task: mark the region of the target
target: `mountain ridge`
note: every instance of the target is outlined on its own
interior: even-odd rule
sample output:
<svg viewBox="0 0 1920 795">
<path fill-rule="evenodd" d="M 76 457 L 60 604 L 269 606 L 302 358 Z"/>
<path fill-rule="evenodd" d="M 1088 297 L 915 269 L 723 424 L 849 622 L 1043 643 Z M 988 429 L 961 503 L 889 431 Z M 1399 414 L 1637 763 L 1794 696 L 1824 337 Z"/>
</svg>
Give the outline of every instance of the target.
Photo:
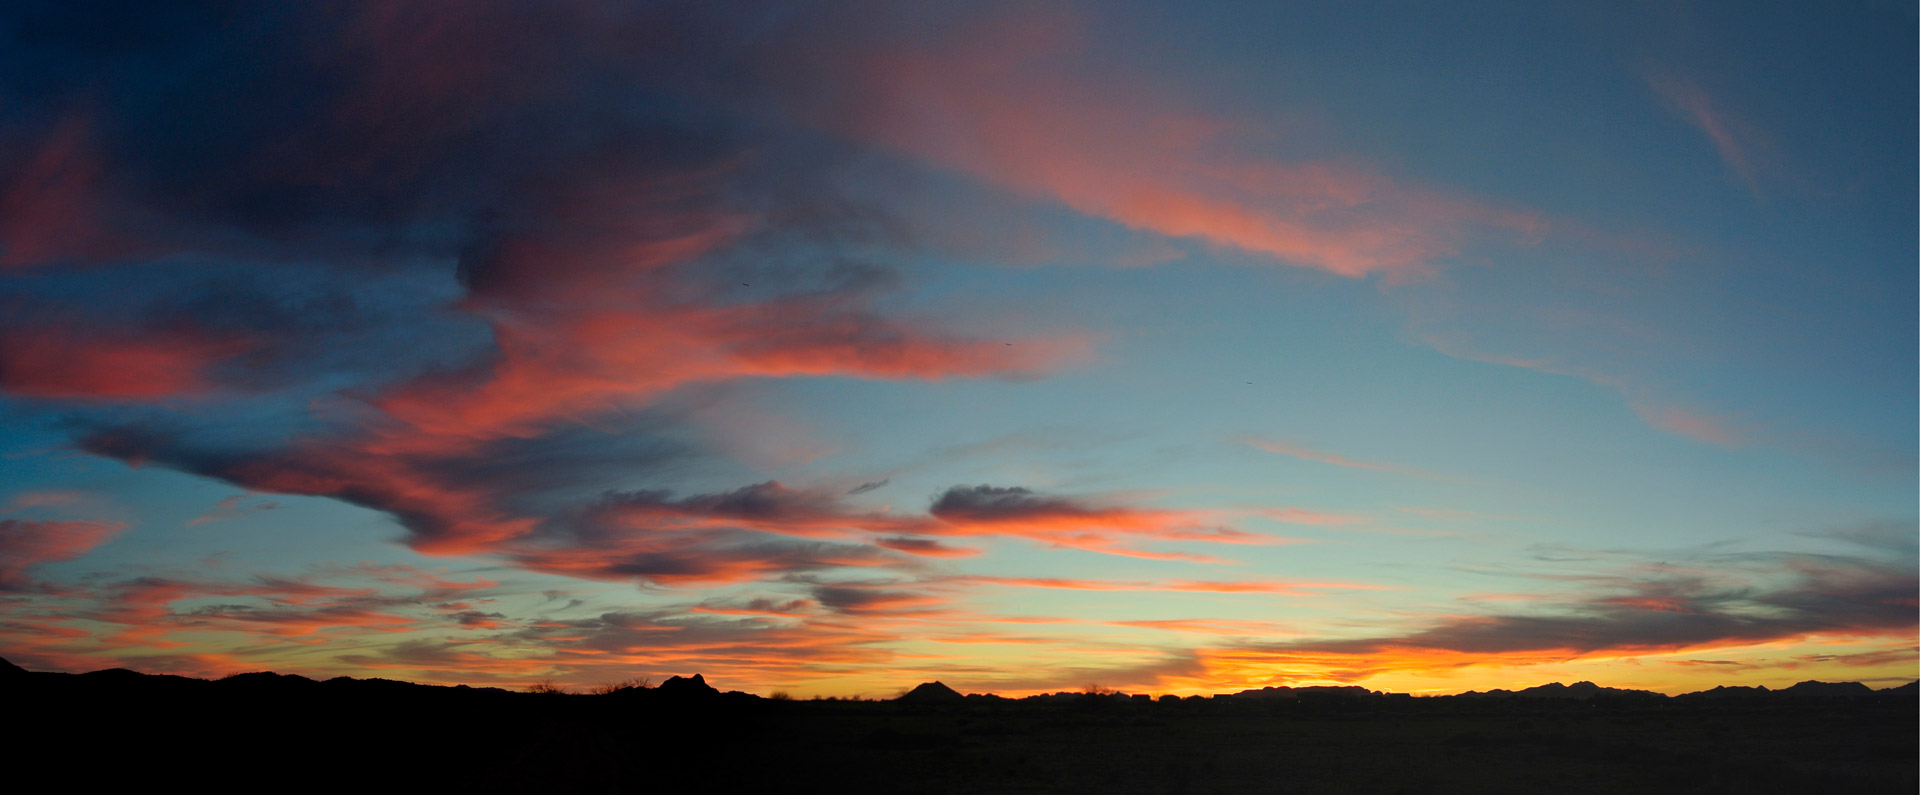
<svg viewBox="0 0 1920 795">
<path fill-rule="evenodd" d="M 1671 696 L 1653 691 L 1610 687 L 1583 680 L 1570 684 L 1552 682 L 1516 690 L 1498 689 L 1432 696 L 1421 696 L 1372 690 L 1356 685 L 1273 686 L 1200 696 L 1160 696 L 1158 700 L 1213 700 L 1440 699 L 1484 700 L 1489 699 L 1614 700 L 1627 699 L 1651 701 L 1744 698 L 1860 698 L 1913 696 L 1920 693 L 1920 680 L 1875 690 L 1863 683 L 1808 680 L 1775 690 L 1764 686 L 1726 685 Z M 491 686 L 435 685 L 380 678 L 335 677 L 325 680 L 267 671 L 244 672 L 216 679 L 145 673 L 119 667 L 74 674 L 59 672 L 33 672 L 0 657 L 0 682 L 11 687 L 29 681 L 67 678 L 109 690 L 141 685 L 214 686 L 224 691 L 306 691 L 324 687 L 513 694 L 564 694 L 563 689 L 542 687 L 526 693 Z M 1035 694 L 1016 699 L 989 693 L 962 693 L 941 682 L 929 680 L 890 700 L 913 704 L 951 703 L 972 700 L 1153 699 L 1147 695 L 1105 690 Z M 740 691 L 721 691 L 707 682 L 701 673 L 672 677 L 656 687 L 626 686 L 595 691 L 605 695 L 646 696 L 677 701 L 702 701 L 711 699 L 760 700 L 764 697 Z"/>
</svg>

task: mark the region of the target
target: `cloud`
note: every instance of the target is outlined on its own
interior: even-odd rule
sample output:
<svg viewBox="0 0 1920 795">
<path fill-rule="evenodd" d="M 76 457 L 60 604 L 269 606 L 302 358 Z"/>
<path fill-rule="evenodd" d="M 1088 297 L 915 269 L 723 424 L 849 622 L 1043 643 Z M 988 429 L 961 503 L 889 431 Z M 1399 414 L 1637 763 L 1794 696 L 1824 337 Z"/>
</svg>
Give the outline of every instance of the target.
<svg viewBox="0 0 1920 795">
<path fill-rule="evenodd" d="M 234 655 L 271 657 L 311 665 L 301 654 L 328 643 L 357 644 L 369 633 L 397 634 L 423 630 L 507 629 L 514 624 L 479 608 L 501 590 L 498 583 L 481 578 L 459 579 L 405 565 L 361 566 L 318 566 L 298 577 L 259 573 L 239 579 L 216 579 L 197 573 L 186 577 L 154 572 L 131 577 L 102 575 L 38 592 L 8 604 L 8 620 L 0 623 L 0 644 L 29 649 L 36 658 L 56 662 L 65 669 L 98 667 L 98 659 L 138 654 L 142 666 L 205 676 L 259 665 L 233 665 Z M 205 655 L 175 651 L 204 645 L 208 636 L 229 632 L 245 640 L 225 647 L 231 654 Z M 155 651 L 181 657 L 173 663 L 146 663 Z M 217 658 L 225 667 L 205 667 Z"/>
<path fill-rule="evenodd" d="M 817 603 L 810 599 L 791 599 L 781 600 L 764 597 L 755 597 L 742 603 L 706 601 L 688 609 L 690 612 L 729 615 L 801 615 L 811 612 Z"/>
<path fill-rule="evenodd" d="M 1172 682 L 1203 675 L 1204 663 L 1193 652 L 1185 650 L 1151 650 L 1141 662 L 1094 666 L 1065 665 L 1020 672 L 980 671 L 944 676 L 944 681 L 953 681 L 966 690 L 1011 695 L 1037 694 L 1059 692 L 1081 692 L 1090 686 L 1133 692 L 1163 688 Z"/>
<path fill-rule="evenodd" d="M 1169 237 L 1192 239 L 1349 277 L 1418 275 L 1480 236 L 1530 240 L 1545 226 L 1538 215 L 1436 190 L 1406 185 L 1367 169 L 1333 162 L 1290 162 L 1260 153 L 1273 143 L 1247 140 L 1245 124 L 1196 113 L 1140 76 L 1077 68 L 1084 20 L 1071 13 L 1039 13 L 1024 8 L 979 14 L 930 36 L 849 41 L 824 58 L 772 60 L 772 65 L 793 75 L 775 83 L 783 91 L 769 102 L 807 123 L 926 161 L 1025 196 L 1058 202 L 1079 212 Z"/>
<path fill-rule="evenodd" d="M 507 554 L 517 564 L 535 570 L 589 579 L 616 580 L 643 580 L 664 585 L 683 586 L 749 582 L 786 574 L 842 568 L 877 567 L 911 567 L 911 561 L 891 551 L 866 544 L 768 538 L 758 534 L 735 531 L 698 531 L 686 533 L 654 533 L 592 541 L 568 539 L 546 544 L 528 544 L 513 548 Z"/>
<path fill-rule="evenodd" d="M 1885 555 L 1902 556 L 1909 559 L 1920 558 L 1920 530 L 1912 520 L 1880 520 L 1863 522 L 1799 534 L 1810 538 L 1838 540 Z"/>
<path fill-rule="evenodd" d="M 1290 443 L 1249 435 L 1232 437 L 1229 441 L 1253 447 L 1266 452 L 1343 467 L 1430 479 L 1448 479 L 1441 476 L 1391 464 L 1360 461 Z"/>
<path fill-rule="evenodd" d="M 19 269 L 76 258 L 91 260 L 119 257 L 136 250 L 140 243 L 126 233 L 125 218 L 115 218 L 122 209 L 101 192 L 106 166 L 91 139 L 88 121 L 80 115 L 66 115 L 37 141 L 14 151 L 27 154 L 24 161 L 0 162 L 0 269 Z"/>
<path fill-rule="evenodd" d="M 839 491 L 796 489 L 771 480 L 733 490 L 677 498 L 662 490 L 608 493 L 571 523 L 551 524 L 524 542 L 500 547 L 524 565 L 545 571 L 605 579 L 638 577 L 664 584 L 731 582 L 840 567 L 885 567 L 911 570 L 922 566 L 915 558 L 965 557 L 981 550 L 944 544 L 942 536 L 1005 536 L 1116 555 L 1211 562 L 1217 559 L 1183 553 L 1140 550 L 1123 545 L 1130 541 L 1193 541 L 1241 544 L 1273 543 L 1273 539 L 1224 527 L 1202 525 L 1206 515 L 1108 505 L 1094 506 L 1070 498 L 1043 496 L 1023 487 L 956 486 L 937 496 L 926 515 L 863 511 L 843 505 Z M 799 541 L 779 536 L 796 536 L 813 540 Z"/>
<path fill-rule="evenodd" d="M 29 569 L 44 563 L 76 559 L 125 530 L 127 525 L 119 522 L 0 519 L 0 591 L 30 589 L 34 583 L 26 576 Z"/>
<path fill-rule="evenodd" d="M 1457 337 L 1432 333 L 1423 335 L 1423 341 L 1445 355 L 1466 360 L 1519 368 L 1555 375 L 1573 377 L 1617 392 L 1638 417 L 1652 427 L 1700 442 L 1729 447 L 1749 442 L 1753 434 L 1734 419 L 1693 408 L 1682 407 L 1640 378 L 1626 376 L 1606 369 L 1568 364 L 1554 357 L 1504 355 L 1481 351 Z"/>
<path fill-rule="evenodd" d="M 976 585 L 1100 591 L 1153 591 L 1232 594 L 1245 593 L 1309 596 L 1325 590 L 1374 590 L 1383 587 L 1369 584 L 1313 581 L 1284 581 L 1264 580 L 1242 581 L 1203 581 L 1177 580 L 1154 582 L 1141 582 L 1035 577 L 965 576 L 951 578 L 947 581 Z"/>
<path fill-rule="evenodd" d="M 1808 637 L 1911 638 L 1920 588 L 1911 560 L 1896 560 L 1768 553 L 1711 557 L 1700 562 L 1714 577 L 1654 570 L 1620 575 L 1577 578 L 1601 586 L 1601 592 L 1572 597 L 1526 599 L 1535 611 L 1445 617 L 1407 633 L 1346 639 L 1310 639 L 1248 645 L 1234 654 L 1268 665 L 1336 672 L 1347 681 L 1396 670 L 1427 670 L 1498 664 L 1533 664 L 1609 656 L 1638 656 L 1802 640 Z"/>
<path fill-rule="evenodd" d="M 674 500 L 666 491 L 644 491 L 606 494 L 589 512 L 592 522 L 643 530 L 675 530 L 704 527 L 733 527 L 796 535 L 834 535 L 856 530 L 875 532 L 911 532 L 926 526 L 925 520 L 886 514 L 847 511 L 839 502 L 840 495 L 830 490 L 796 490 L 773 480 L 720 493 L 700 494 Z"/>
<path fill-rule="evenodd" d="M 1635 402 L 1633 406 L 1635 413 L 1654 427 L 1710 444 L 1721 446 L 1733 446 L 1743 441 L 1744 437 L 1730 427 L 1728 422 L 1724 419 L 1670 406 L 1657 407 Z"/>
<path fill-rule="evenodd" d="M 887 613 L 916 612 L 942 603 L 946 600 L 934 595 L 910 591 L 860 587 L 823 585 L 814 588 L 814 598 L 821 604 L 831 609 L 845 613 Z"/>
<path fill-rule="evenodd" d="M 84 24 L 33 44 L 40 57 L 89 64 L 104 93 L 60 150 L 97 152 L 115 168 L 86 171 L 84 204 L 134 208 L 178 233 L 117 246 L 112 257 L 11 245 L 35 278 L 10 285 L 39 317 L 85 316 L 72 297 L 97 282 L 113 287 L 115 322 L 83 335 L 79 322 L 23 324 L 0 337 L 0 390 L 67 403 L 142 404 L 236 386 L 247 428 L 201 416 L 86 405 L 64 422 L 84 452 L 212 477 L 256 492 L 330 497 L 393 515 L 412 548 L 431 554 L 494 554 L 549 570 L 690 580 L 907 558 L 877 545 L 825 541 L 875 533 L 905 540 L 929 523 L 840 507 L 832 495 L 770 483 L 677 499 L 633 486 L 663 466 L 719 456 L 681 440 L 676 396 L 743 380 L 835 377 L 898 380 L 1039 377 L 1090 358 L 1095 337 L 1072 330 L 986 337 L 882 309 L 901 242 L 886 235 L 887 211 L 835 187 L 833 176 L 848 149 L 757 119 L 719 112 L 687 89 L 742 66 L 690 41 L 738 43 L 742 61 L 768 45 L 728 12 L 578 5 L 530 13 L 505 6 L 461 11 L 372 3 L 332 11 L 300 5 L 215 13 L 207 29 L 244 31 L 232 40 L 164 27 L 137 60 L 193 56 L 213 74 L 265 71 L 285 78 L 268 98 L 249 84 L 143 83 L 143 67 L 97 62 Z M 647 534 L 617 566 L 570 560 L 565 544 L 612 552 L 574 525 L 585 522 Z M 698 528 L 823 539 L 813 546 L 730 533 L 722 550 Z M 955 547 L 895 540 L 893 548 L 949 556 Z M 143 102 L 112 101 L 129 92 L 170 108 L 160 117 Z M 58 119 L 65 111 L 49 104 L 20 118 Z M 128 136 L 128 129 L 168 129 L 170 137 Z M 17 136 L 50 136 L 47 121 Z"/>
<path fill-rule="evenodd" d="M 551 619 L 482 638 L 411 639 L 338 655 L 340 663 L 422 681 L 526 684 L 552 677 L 579 684 L 700 672 L 720 688 L 744 680 L 763 682 L 808 678 L 818 671 L 885 665 L 893 654 L 876 646 L 892 636 L 826 616 L 798 622 L 783 616 L 633 610 L 608 612 L 587 618 Z"/>
<path fill-rule="evenodd" d="M 231 582 L 153 573 L 51 585 L 30 580 L 39 564 L 79 558 L 125 528 L 115 523 L 0 519 L 0 586 L 23 593 L 0 627 L 6 646 L 71 665 L 132 650 L 174 670 L 232 670 L 256 659 L 321 660 L 443 681 L 692 672 L 768 681 L 891 666 L 905 621 L 935 621 L 968 587 L 1312 596 L 1365 586 L 1307 580 L 983 578 L 952 573 L 1002 540 L 1152 560 L 1216 562 L 1196 545 L 1279 543 L 1228 521 L 1249 515 L 1307 524 L 1346 521 L 1334 513 L 1167 509 L 1108 494 L 1051 494 L 1016 485 L 955 485 L 902 512 L 863 503 L 886 479 L 849 488 L 748 475 L 686 427 L 692 402 L 733 385 L 780 379 L 1037 379 L 1093 360 L 1100 335 L 1046 324 L 1018 336 L 937 315 L 895 294 L 940 245 L 891 186 L 855 185 L 873 164 L 968 182 L 992 201 L 1046 205 L 1142 246 L 1110 259 L 1150 265 L 1202 246 L 1351 278 L 1414 279 L 1489 242 L 1532 245 L 1551 225 L 1537 212 L 1397 178 L 1361 161 L 1291 157 L 1289 146 L 1080 50 L 1084 21 L 1071 16 L 858 5 L 796 15 L 701 3 L 440 4 L 360 2 L 120 7 L 125 25 L 101 26 L 85 4 L 16 5 L 0 12 L 0 310 L 0 394 L 56 419 L 78 450 L 134 465 L 171 468 L 257 493 L 325 497 L 390 515 L 420 554 L 482 556 L 519 579 L 552 575 L 626 584 L 627 597 L 676 604 L 581 618 L 593 600 L 561 595 L 526 617 L 488 601 L 511 586 L 415 567 L 345 566 Z M 1835 591 L 1780 605 L 1673 588 L 1599 595 L 1559 617 L 1626 625 L 1708 612 L 1839 615 L 1851 597 Z M 1195 671 L 1195 655 L 1173 652 L 1130 669 L 1058 674 L 1116 685 Z M 1479 626 L 1436 620 L 1421 642 L 1496 647 L 1519 613 Z M 1291 446 L 1274 452 L 1373 471 L 1423 474 Z M 1652 413 L 1673 430 L 1724 439 L 1709 421 Z M 206 635 L 252 639 L 233 653 L 204 653 Z M 233 501 L 194 521 L 213 521 L 248 505 Z M 894 26 L 919 13 L 940 24 Z"/>
<path fill-rule="evenodd" d="M 25 397 L 76 400 L 147 400 L 172 397 L 194 397 L 212 388 L 205 372 L 215 364 L 245 351 L 249 346 L 243 340 L 214 338 L 185 331 L 135 333 L 123 331 L 83 331 L 72 326 L 44 325 L 27 327 L 0 328 L 0 390 Z"/>
<path fill-rule="evenodd" d="M 1273 544 L 1281 540 L 1228 527 L 1208 513 L 1140 508 L 1043 495 L 1021 487 L 955 486 L 934 499 L 926 516 L 867 511 L 846 506 L 838 489 L 799 489 L 773 481 L 679 498 L 664 490 L 608 491 L 586 505 L 542 496 L 560 486 L 537 469 L 526 476 L 463 464 L 453 465 L 437 451 L 372 454 L 351 445 L 307 442 L 279 451 L 254 452 L 205 449 L 175 433 L 145 425 L 95 429 L 80 436 L 82 449 L 132 462 L 152 462 L 225 480 L 255 491 L 330 496 L 390 513 L 412 533 L 408 541 L 415 549 L 434 554 L 494 554 L 539 571 L 593 579 L 641 579 L 663 584 L 723 583 L 840 567 L 917 567 L 916 557 L 953 557 L 970 551 L 940 542 L 946 536 L 1002 536 L 1115 555 L 1155 559 L 1221 562 L 1211 556 L 1136 548 L 1137 541 Z M 479 449 L 504 444 L 529 454 L 520 441 L 485 442 Z M 522 512 L 514 503 L 551 507 L 541 512 Z"/>
<path fill-rule="evenodd" d="M 858 24 L 821 39 L 814 19 L 749 20 L 727 9 L 571 5 L 542 10 L 369 4 L 196 10 L 179 19 L 154 20 L 138 51 L 103 60 L 97 33 L 59 7 L 32 11 L 46 34 L 0 55 L 0 91 L 20 97 L 0 140 L 25 142 L 0 163 L 0 196 L 41 225 L 0 228 L 0 257 L 21 274 L 3 298 L 30 311 L 0 333 L 0 390 L 76 409 L 62 424 L 84 452 L 206 476 L 258 493 L 323 496 L 391 514 L 420 553 L 490 555 L 543 573 L 677 585 L 741 582 L 844 567 L 908 570 L 978 552 L 950 539 L 993 536 L 1144 559 L 1219 562 L 1219 558 L 1145 544 L 1272 544 L 1213 515 L 984 485 L 950 488 L 923 515 L 877 511 L 846 503 L 887 482 L 830 490 L 770 481 L 676 497 L 659 486 L 676 466 L 717 456 L 683 440 L 674 401 L 689 391 L 748 380 L 828 377 L 920 381 L 1037 378 L 1090 360 L 1098 336 L 1072 329 L 989 335 L 890 310 L 894 263 L 918 247 L 888 202 L 842 187 L 841 171 L 875 145 L 998 187 L 1162 234 L 1236 247 L 1347 275 L 1414 272 L 1482 226 L 1509 231 L 1532 220 L 1344 166 L 1274 161 L 1227 139 L 1230 123 L 1188 115 L 1165 97 L 1119 104 L 1105 80 L 1051 79 L 1003 90 L 1005 71 L 1070 53 L 1071 19 L 1030 29 L 988 14 L 970 30 L 1009 45 L 998 58 L 969 60 L 959 37 L 908 45 Z M 148 79 L 189 56 L 209 74 L 272 74 L 267 82 Z M 236 409 L 217 418 L 141 406 L 212 393 Z M 784 93 L 790 77 L 830 75 L 845 94 Z M 949 136 L 899 102 L 960 120 Z"/>
<path fill-rule="evenodd" d="M 281 509 L 281 504 L 271 500 L 255 500 L 246 505 L 249 495 L 234 495 L 219 500 L 212 510 L 189 521 L 187 526 L 195 526 L 211 522 L 232 519 L 248 513 Z"/>
<path fill-rule="evenodd" d="M 1761 194 L 1756 172 L 1762 169 L 1771 147 L 1766 138 L 1749 123 L 1727 112 L 1719 103 L 1694 81 L 1683 76 L 1650 67 L 1644 73 L 1646 81 L 1667 107 L 1696 127 L 1711 143 L 1722 161 L 1757 198 Z"/>
<path fill-rule="evenodd" d="M 1233 544 L 1270 544 L 1278 539 L 1238 530 L 1218 523 L 1215 515 L 1205 512 L 1160 510 L 1094 503 L 1072 498 L 1042 495 L 1024 487 L 1000 487 L 982 484 L 953 486 L 936 497 L 928 513 L 940 523 L 922 532 L 931 534 L 1015 536 L 1053 545 L 1117 555 L 1155 559 L 1177 559 L 1220 562 L 1213 558 L 1177 553 L 1155 552 L 1122 545 L 1131 541 L 1192 541 Z"/>
<path fill-rule="evenodd" d="M 873 541 L 878 546 L 914 555 L 930 557 L 966 557 L 980 554 L 982 550 L 977 548 L 952 546 L 933 539 L 899 536 L 883 536 Z"/>
<path fill-rule="evenodd" d="M 0 506 L 0 511 L 11 512 L 26 509 L 49 507 L 62 507 L 77 504 L 87 497 L 87 493 L 80 490 L 62 489 L 21 492 Z"/>
</svg>

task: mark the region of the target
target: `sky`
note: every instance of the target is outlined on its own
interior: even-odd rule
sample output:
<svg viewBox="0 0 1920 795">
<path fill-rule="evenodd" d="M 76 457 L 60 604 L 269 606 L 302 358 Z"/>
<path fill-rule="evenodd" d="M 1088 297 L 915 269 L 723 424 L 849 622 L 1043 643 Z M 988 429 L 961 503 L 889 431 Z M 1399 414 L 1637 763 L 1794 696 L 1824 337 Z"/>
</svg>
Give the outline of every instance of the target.
<svg viewBox="0 0 1920 795">
<path fill-rule="evenodd" d="M 0 12 L 0 656 L 32 670 L 131 669 L 207 677 L 257 670 L 510 687 L 592 685 L 700 673 L 723 690 L 885 698 L 924 680 L 1008 695 L 1087 688 L 1187 694 L 1329 683 L 1427 695 L 1582 680 L 1669 693 L 1817 679 L 1891 686 L 1920 676 L 1917 300 L 1916 12 L 1901 2 L 1344 3 L 438 2 L 120 3 L 10 2 Z"/>
</svg>

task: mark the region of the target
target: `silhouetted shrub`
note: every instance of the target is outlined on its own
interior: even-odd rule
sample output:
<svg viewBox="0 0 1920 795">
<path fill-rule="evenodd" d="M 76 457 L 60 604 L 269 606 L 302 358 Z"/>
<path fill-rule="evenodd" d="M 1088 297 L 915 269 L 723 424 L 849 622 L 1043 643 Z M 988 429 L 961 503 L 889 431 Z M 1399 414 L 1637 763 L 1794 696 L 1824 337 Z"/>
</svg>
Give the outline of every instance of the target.
<svg viewBox="0 0 1920 795">
<path fill-rule="evenodd" d="M 545 679 L 527 687 L 526 693 L 545 695 L 561 695 L 570 694 L 567 689 L 554 683 L 551 679 Z"/>
</svg>

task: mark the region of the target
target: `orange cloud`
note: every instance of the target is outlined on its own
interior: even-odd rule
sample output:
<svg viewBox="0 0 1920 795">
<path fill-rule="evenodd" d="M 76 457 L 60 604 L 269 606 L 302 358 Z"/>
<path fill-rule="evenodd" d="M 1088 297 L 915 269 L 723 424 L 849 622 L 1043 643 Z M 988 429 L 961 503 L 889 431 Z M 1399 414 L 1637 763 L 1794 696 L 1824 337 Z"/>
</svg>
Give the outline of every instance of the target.
<svg viewBox="0 0 1920 795">
<path fill-rule="evenodd" d="M 1217 524 L 1214 513 L 1162 510 L 1095 504 L 1071 498 L 1042 495 L 1022 487 L 999 487 L 983 484 L 951 487 L 936 499 L 929 512 L 939 522 L 925 533 L 960 535 L 999 535 L 1024 538 L 1053 545 L 1129 557 L 1204 562 L 1222 562 L 1215 558 L 1184 553 L 1141 550 L 1121 544 L 1138 540 L 1189 541 L 1234 544 L 1271 544 L 1279 540 Z"/>
</svg>

